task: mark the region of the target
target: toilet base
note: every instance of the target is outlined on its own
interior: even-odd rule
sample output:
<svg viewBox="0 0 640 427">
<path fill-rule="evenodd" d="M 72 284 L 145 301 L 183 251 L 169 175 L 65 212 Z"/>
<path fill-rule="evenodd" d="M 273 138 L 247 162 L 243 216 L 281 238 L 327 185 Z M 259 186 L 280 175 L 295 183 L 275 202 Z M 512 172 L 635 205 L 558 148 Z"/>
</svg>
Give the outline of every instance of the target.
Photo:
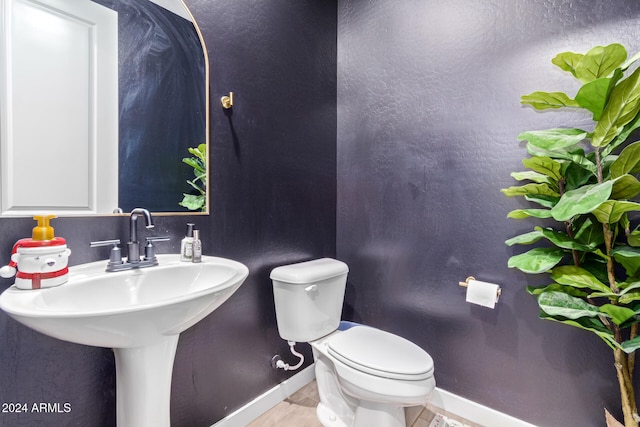
<svg viewBox="0 0 640 427">
<path fill-rule="evenodd" d="M 361 401 L 355 412 L 352 425 L 347 425 L 330 409 L 322 403 L 319 403 L 316 409 L 316 413 L 319 421 L 325 427 L 369 427 L 373 426 L 380 427 L 406 427 L 406 421 L 404 408 L 381 404 L 373 402 L 365 402 Z"/>
<path fill-rule="evenodd" d="M 406 422 L 404 408 L 375 402 L 361 400 L 359 405 L 356 410 L 354 418 L 354 423 L 353 427 L 369 427 L 373 426 L 380 427 L 406 427 Z"/>
<path fill-rule="evenodd" d="M 330 409 L 322 403 L 317 404 L 316 412 L 317 418 L 324 427 L 351 427 L 346 424 Z"/>
<path fill-rule="evenodd" d="M 326 340 L 330 337 L 326 337 L 310 343 L 312 347 L 315 363 L 315 371 L 320 399 L 316 412 L 319 421 L 325 427 L 406 427 L 404 407 L 415 405 L 414 399 L 408 397 L 388 396 L 384 399 L 379 398 L 385 396 L 369 396 L 371 392 L 359 389 L 355 390 L 353 385 L 346 383 L 344 378 L 339 378 L 335 368 L 336 361 L 332 361 L 326 350 Z M 362 396 L 368 396 L 373 399 L 363 399 Z M 424 401 L 428 398 L 425 392 Z"/>
</svg>

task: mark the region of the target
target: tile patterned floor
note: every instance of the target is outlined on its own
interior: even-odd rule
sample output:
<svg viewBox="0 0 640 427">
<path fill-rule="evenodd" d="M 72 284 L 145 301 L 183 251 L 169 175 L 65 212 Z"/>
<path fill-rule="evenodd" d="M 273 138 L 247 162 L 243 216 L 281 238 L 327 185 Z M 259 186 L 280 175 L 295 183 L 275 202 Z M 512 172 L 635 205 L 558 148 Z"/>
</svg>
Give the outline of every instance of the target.
<svg viewBox="0 0 640 427">
<path fill-rule="evenodd" d="M 316 382 L 313 381 L 273 408 L 252 422 L 246 427 L 322 427 L 316 416 L 316 407 L 319 400 Z M 411 407 L 406 409 L 406 418 L 408 427 L 420 427 L 441 426 L 446 427 L 446 423 L 436 423 L 437 415 L 431 411 L 435 408 L 420 407 Z M 450 418 L 465 424 L 464 427 L 484 427 L 465 420 L 463 418 L 450 414 L 445 414 Z M 458 425 L 463 426 L 463 424 L 455 424 Z"/>
</svg>

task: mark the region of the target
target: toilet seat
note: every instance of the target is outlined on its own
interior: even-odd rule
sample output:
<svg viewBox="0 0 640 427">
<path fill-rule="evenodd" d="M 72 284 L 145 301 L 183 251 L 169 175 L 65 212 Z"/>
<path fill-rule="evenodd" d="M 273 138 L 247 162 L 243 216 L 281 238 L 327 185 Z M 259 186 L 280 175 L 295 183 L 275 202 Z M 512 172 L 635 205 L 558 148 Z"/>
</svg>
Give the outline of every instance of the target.
<svg viewBox="0 0 640 427">
<path fill-rule="evenodd" d="M 424 380 L 433 376 L 433 360 L 428 353 L 415 344 L 399 336 L 375 328 L 364 326 L 356 326 L 330 337 L 326 343 L 328 352 L 332 356 L 349 367 L 368 374 L 384 378 L 414 381 Z"/>
</svg>

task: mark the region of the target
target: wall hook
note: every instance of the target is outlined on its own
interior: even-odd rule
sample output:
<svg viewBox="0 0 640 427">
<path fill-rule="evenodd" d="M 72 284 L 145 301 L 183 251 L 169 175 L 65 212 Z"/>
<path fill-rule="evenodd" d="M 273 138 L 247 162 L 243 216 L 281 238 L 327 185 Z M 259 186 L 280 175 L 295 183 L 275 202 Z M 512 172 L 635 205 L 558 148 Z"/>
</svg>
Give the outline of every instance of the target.
<svg viewBox="0 0 640 427">
<path fill-rule="evenodd" d="M 229 94 L 228 96 L 224 96 L 220 98 L 221 103 L 222 107 L 226 109 L 230 109 L 233 105 L 233 92 L 229 92 Z"/>
</svg>

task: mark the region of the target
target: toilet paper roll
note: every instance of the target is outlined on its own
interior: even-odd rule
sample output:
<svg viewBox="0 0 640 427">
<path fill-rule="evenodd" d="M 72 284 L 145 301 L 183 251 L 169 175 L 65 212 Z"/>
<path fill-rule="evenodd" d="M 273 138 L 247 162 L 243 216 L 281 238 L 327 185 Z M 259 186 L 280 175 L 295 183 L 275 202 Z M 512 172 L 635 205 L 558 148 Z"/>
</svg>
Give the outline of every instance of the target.
<svg viewBox="0 0 640 427">
<path fill-rule="evenodd" d="M 500 287 L 496 284 L 474 280 L 469 280 L 467 285 L 466 302 L 472 303 L 493 309 L 498 301 Z"/>
</svg>

